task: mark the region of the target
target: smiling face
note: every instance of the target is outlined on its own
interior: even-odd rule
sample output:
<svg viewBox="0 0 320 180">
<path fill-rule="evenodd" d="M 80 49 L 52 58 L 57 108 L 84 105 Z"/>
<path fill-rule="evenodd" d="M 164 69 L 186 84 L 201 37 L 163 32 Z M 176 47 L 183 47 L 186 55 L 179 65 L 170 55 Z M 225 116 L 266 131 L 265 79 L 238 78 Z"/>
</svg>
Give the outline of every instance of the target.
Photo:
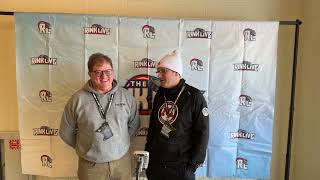
<svg viewBox="0 0 320 180">
<path fill-rule="evenodd" d="M 91 71 L 89 73 L 91 84 L 93 89 L 101 93 L 105 93 L 109 92 L 112 88 L 113 77 L 112 66 L 108 63 L 105 61 L 101 61 L 93 66 Z"/>
<path fill-rule="evenodd" d="M 181 78 L 179 74 L 180 73 L 178 73 L 167 68 L 160 67 L 158 68 L 157 69 L 157 73 L 158 77 L 160 80 L 160 86 L 166 88 L 172 88 L 178 85 L 179 82 Z"/>
</svg>

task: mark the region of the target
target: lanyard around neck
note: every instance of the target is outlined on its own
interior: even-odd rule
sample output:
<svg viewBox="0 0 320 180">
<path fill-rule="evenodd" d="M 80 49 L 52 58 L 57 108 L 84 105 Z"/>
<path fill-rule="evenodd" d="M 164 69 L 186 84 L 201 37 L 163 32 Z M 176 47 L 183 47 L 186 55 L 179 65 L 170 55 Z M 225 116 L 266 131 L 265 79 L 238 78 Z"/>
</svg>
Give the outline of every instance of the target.
<svg viewBox="0 0 320 180">
<path fill-rule="evenodd" d="M 97 94 L 95 94 L 91 92 L 92 95 L 96 103 L 102 119 L 106 119 L 106 115 L 109 110 L 111 106 L 112 100 L 113 102 L 114 94 L 114 93 L 110 95 L 109 100 L 108 102 L 106 111 L 104 111 L 103 107 L 101 105 L 99 100 L 96 95 Z"/>
<path fill-rule="evenodd" d="M 170 114 L 174 108 L 174 107 L 176 104 L 181 94 L 184 90 L 185 89 L 185 85 L 184 84 L 180 91 L 174 102 L 174 103 L 171 107 L 168 114 Z M 168 109 L 168 104 L 165 93 L 164 91 L 164 100 L 165 98 L 166 109 Z"/>
</svg>

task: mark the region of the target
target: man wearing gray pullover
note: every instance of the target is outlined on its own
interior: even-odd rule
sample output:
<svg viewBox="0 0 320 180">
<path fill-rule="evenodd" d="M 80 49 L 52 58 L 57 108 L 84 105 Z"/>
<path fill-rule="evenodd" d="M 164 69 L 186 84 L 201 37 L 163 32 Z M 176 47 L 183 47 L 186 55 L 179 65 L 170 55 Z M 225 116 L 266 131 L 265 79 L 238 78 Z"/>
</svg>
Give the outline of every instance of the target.
<svg viewBox="0 0 320 180">
<path fill-rule="evenodd" d="M 90 180 L 105 179 L 110 180 L 114 179 L 125 180 L 131 179 L 131 166 L 129 150 L 130 142 L 130 137 L 134 135 L 139 125 L 139 116 L 137 104 L 135 98 L 126 89 L 119 87 L 113 77 L 113 66 L 110 58 L 100 53 L 95 53 L 90 56 L 88 63 L 88 67 L 90 79 L 85 85 L 70 98 L 66 105 L 62 116 L 59 133 L 60 136 L 64 142 L 74 148 L 79 157 L 78 176 L 79 180 Z"/>
</svg>

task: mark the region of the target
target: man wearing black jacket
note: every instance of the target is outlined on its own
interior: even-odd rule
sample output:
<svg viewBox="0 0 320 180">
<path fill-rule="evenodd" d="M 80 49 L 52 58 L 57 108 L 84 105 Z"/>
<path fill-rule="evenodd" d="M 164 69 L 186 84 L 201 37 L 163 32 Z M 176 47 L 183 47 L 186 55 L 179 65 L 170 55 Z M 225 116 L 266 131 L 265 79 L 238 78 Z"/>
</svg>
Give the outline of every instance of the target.
<svg viewBox="0 0 320 180">
<path fill-rule="evenodd" d="M 206 100 L 199 90 L 189 85 L 181 78 L 182 72 L 182 64 L 179 52 L 175 51 L 161 59 L 157 65 L 157 73 L 160 80 L 160 87 L 155 96 L 149 127 L 145 150 L 150 152 L 150 156 L 149 165 L 147 171 L 148 180 L 194 180 L 197 167 L 203 163 L 205 159 L 208 140 L 209 122 L 209 118 Z"/>
</svg>

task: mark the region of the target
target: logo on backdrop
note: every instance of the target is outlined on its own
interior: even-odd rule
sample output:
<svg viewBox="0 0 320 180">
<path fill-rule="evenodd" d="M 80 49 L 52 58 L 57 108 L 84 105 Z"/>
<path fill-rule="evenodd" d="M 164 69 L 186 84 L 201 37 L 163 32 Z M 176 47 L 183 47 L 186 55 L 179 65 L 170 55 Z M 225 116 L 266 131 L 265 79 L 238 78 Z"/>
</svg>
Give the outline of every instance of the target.
<svg viewBox="0 0 320 180">
<path fill-rule="evenodd" d="M 148 132 L 148 127 L 140 127 L 136 133 L 135 137 L 136 136 L 147 136 Z"/>
<path fill-rule="evenodd" d="M 147 75 L 145 74 L 140 74 L 142 75 L 137 75 L 130 78 L 126 83 L 124 87 L 125 88 L 132 92 L 133 95 L 137 101 L 139 106 L 139 111 L 140 115 L 151 115 L 152 105 L 152 99 L 155 93 L 153 90 L 154 86 L 152 79 L 156 78 L 157 77 Z"/>
<path fill-rule="evenodd" d="M 52 168 L 52 158 L 47 155 L 42 155 L 41 158 L 41 162 L 43 167 L 47 167 Z"/>
<path fill-rule="evenodd" d="M 252 63 L 248 61 L 244 61 L 241 63 L 237 63 L 233 64 L 234 66 L 234 71 L 259 71 L 259 64 L 252 64 Z"/>
<path fill-rule="evenodd" d="M 233 139 L 245 139 L 254 140 L 255 138 L 255 133 L 250 133 L 242 129 L 240 129 L 236 132 L 231 132 L 230 134 L 230 138 Z"/>
<path fill-rule="evenodd" d="M 38 25 L 38 30 L 40 34 L 50 34 L 51 32 L 51 24 L 45 21 L 39 21 L 37 25 Z"/>
<path fill-rule="evenodd" d="M 9 142 L 9 149 L 12 150 L 19 150 L 21 147 L 20 140 L 18 139 L 10 139 Z"/>
<path fill-rule="evenodd" d="M 247 28 L 243 30 L 244 40 L 245 41 L 255 41 L 256 39 L 256 31 L 252 29 L 248 28 Z"/>
<path fill-rule="evenodd" d="M 239 106 L 251 107 L 252 105 L 252 98 L 250 96 L 246 95 L 240 95 L 239 98 Z"/>
<path fill-rule="evenodd" d="M 194 58 L 190 60 L 190 66 L 192 71 L 203 71 L 204 67 L 203 65 L 203 61 L 199 59 L 195 58 Z"/>
<path fill-rule="evenodd" d="M 142 28 L 143 36 L 144 38 L 148 38 L 155 39 L 155 28 L 151 26 L 147 25 L 144 25 Z"/>
<path fill-rule="evenodd" d="M 31 57 L 31 65 L 57 65 L 57 58 L 50 58 L 46 55 L 40 55 L 37 57 Z"/>
<path fill-rule="evenodd" d="M 53 129 L 47 126 L 42 126 L 39 128 L 33 128 L 33 135 L 36 136 L 58 136 L 58 129 Z"/>
<path fill-rule="evenodd" d="M 168 101 L 164 103 L 163 103 L 161 107 L 159 108 L 158 115 L 158 119 L 163 125 L 164 123 L 164 121 L 168 121 L 171 124 L 175 121 L 179 114 L 177 105 L 176 104 L 175 106 L 173 101 Z"/>
<path fill-rule="evenodd" d="M 102 26 L 103 25 L 96 24 L 94 24 L 90 27 L 84 27 L 84 34 L 88 34 L 103 35 L 110 35 L 111 33 L 111 28 L 107 28 Z"/>
<path fill-rule="evenodd" d="M 138 61 L 134 61 L 134 67 L 137 68 L 155 68 L 156 66 L 156 61 L 154 61 L 148 58 L 143 58 L 142 60 Z"/>
<path fill-rule="evenodd" d="M 210 31 L 205 31 L 205 30 L 201 28 L 197 28 L 192 31 L 186 31 L 186 34 L 187 38 L 201 38 L 212 39 L 212 32 Z"/>
<path fill-rule="evenodd" d="M 248 170 L 248 160 L 241 157 L 237 157 L 236 160 L 236 168 L 239 169 Z"/>
<path fill-rule="evenodd" d="M 39 95 L 41 102 L 52 102 L 52 93 L 50 91 L 46 90 L 40 90 L 39 93 Z"/>
</svg>

